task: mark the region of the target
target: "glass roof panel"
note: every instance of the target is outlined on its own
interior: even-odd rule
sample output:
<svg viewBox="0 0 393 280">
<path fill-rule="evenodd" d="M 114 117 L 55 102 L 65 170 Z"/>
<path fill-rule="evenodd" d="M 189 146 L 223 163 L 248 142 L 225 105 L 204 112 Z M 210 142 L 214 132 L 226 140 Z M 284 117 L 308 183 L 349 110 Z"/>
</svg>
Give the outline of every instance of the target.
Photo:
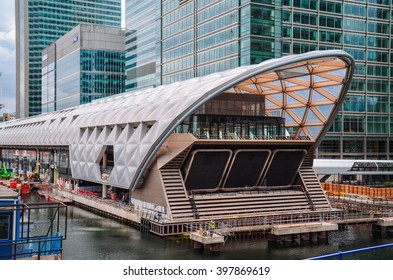
<svg viewBox="0 0 393 280">
<path fill-rule="evenodd" d="M 293 108 L 291 109 L 294 114 L 300 119 L 302 120 L 305 112 L 306 111 L 306 107 L 302 107 L 300 108 Z"/>
<path fill-rule="evenodd" d="M 272 89 L 264 86 L 262 85 L 264 84 L 260 85 L 260 87 L 263 91 L 267 91 Z"/>
<path fill-rule="evenodd" d="M 286 88 L 287 87 L 298 86 L 298 84 L 293 83 L 286 80 L 284 80 Z"/>
<path fill-rule="evenodd" d="M 265 100 L 265 107 L 275 107 L 276 105 L 272 102 L 266 99 Z"/>
<path fill-rule="evenodd" d="M 277 75 L 282 79 L 295 77 L 302 76 L 308 74 L 309 74 L 308 68 L 305 66 L 299 66 L 301 67 L 296 67 L 288 69 L 276 71 Z"/>
<path fill-rule="evenodd" d="M 286 125 L 299 124 L 288 114 L 286 114 L 285 117 L 285 123 Z"/>
<path fill-rule="evenodd" d="M 306 121 L 306 125 L 308 124 L 315 123 L 319 123 L 321 122 L 317 116 L 309 109 L 307 115 Z"/>
<path fill-rule="evenodd" d="M 329 105 L 315 106 L 315 107 L 324 117 L 324 118 L 328 119 L 329 116 L 333 109 L 334 105 L 332 104 L 333 105 Z"/>
<path fill-rule="evenodd" d="M 304 106 L 304 104 L 303 104 L 299 101 L 292 97 L 288 95 L 284 95 L 286 96 L 286 101 L 288 105 L 300 104 Z"/>
<path fill-rule="evenodd" d="M 342 85 L 338 85 L 334 86 L 331 86 L 322 88 L 337 98 L 339 95 L 342 89 Z"/>
<path fill-rule="evenodd" d="M 303 129 L 300 129 L 299 137 L 300 136 L 305 136 L 305 133 Z"/>
<path fill-rule="evenodd" d="M 316 75 L 313 75 L 314 83 L 325 82 L 325 81 L 329 81 L 329 79 Z"/>
<path fill-rule="evenodd" d="M 328 99 L 316 91 L 314 90 L 312 90 L 312 102 L 325 101 L 329 100 Z"/>
<path fill-rule="evenodd" d="M 310 136 L 314 139 L 316 138 L 321 131 L 322 130 L 322 126 L 308 126 L 307 128 L 310 133 Z"/>
<path fill-rule="evenodd" d="M 249 92 L 256 92 L 257 90 L 255 86 L 255 84 L 248 84 L 250 85 L 245 84 L 241 84 L 240 87 L 242 91 Z"/>
<path fill-rule="evenodd" d="M 344 78 L 346 74 L 346 68 L 342 68 L 344 69 L 340 69 L 327 72 L 327 73 L 332 74 L 337 76 L 342 77 Z"/>
<path fill-rule="evenodd" d="M 269 110 L 270 115 L 276 117 L 281 117 L 282 115 L 282 110 L 280 109 L 277 109 L 273 110 Z"/>
<path fill-rule="evenodd" d="M 307 100 L 309 99 L 310 90 L 309 89 L 305 90 L 295 91 L 294 93 Z"/>
<path fill-rule="evenodd" d="M 283 98 L 284 94 L 280 93 L 276 94 L 272 94 L 268 95 L 270 99 L 271 98 L 272 98 L 281 104 L 282 107 L 283 105 Z"/>
</svg>

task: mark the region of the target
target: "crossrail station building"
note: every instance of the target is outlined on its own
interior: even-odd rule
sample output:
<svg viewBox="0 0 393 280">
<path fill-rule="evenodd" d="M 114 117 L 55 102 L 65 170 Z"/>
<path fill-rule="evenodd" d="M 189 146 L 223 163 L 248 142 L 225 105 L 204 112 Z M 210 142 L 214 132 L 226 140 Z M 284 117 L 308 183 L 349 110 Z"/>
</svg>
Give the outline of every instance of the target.
<svg viewBox="0 0 393 280">
<path fill-rule="evenodd" d="M 5 122 L 0 125 L 1 161 L 20 174 L 27 174 L 39 165 L 40 173 L 53 183 L 65 185 L 72 192 L 85 188 L 96 189 L 104 199 L 110 191 L 127 197 L 127 203 L 143 213 L 156 213 L 150 221 L 150 230 L 160 235 L 181 233 L 185 231 L 182 224 L 200 221 L 253 218 L 258 219 L 272 215 L 313 215 L 317 217 L 327 217 L 333 210 L 312 167 L 315 151 L 338 112 L 347 92 L 354 70 L 354 59 L 344 51 L 332 50 L 292 55 L 230 70 L 167 85 L 113 96 L 75 107 L 22 119 Z M 173 223 L 173 228 L 164 225 Z"/>
</svg>

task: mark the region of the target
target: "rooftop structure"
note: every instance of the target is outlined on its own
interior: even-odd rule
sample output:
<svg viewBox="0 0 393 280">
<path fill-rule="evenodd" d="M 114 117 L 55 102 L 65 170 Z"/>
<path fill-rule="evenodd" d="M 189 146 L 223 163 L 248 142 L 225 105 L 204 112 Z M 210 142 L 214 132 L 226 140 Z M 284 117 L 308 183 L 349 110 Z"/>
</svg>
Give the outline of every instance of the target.
<svg viewBox="0 0 393 280">
<path fill-rule="evenodd" d="M 312 169 L 314 151 L 329 128 L 345 97 L 354 69 L 353 57 L 342 51 L 320 51 L 269 60 L 256 65 L 246 66 L 189 80 L 134 93 L 128 93 L 95 101 L 89 104 L 6 123 L 0 126 L 0 146 L 3 150 L 2 160 L 8 163 L 12 162 L 12 150 L 33 150 L 43 155 L 34 161 L 42 160 L 48 169 L 58 167 L 59 176 L 69 179 L 91 182 L 101 186 L 105 194 L 107 186 L 129 191 L 130 202 L 142 208 L 161 212 L 167 219 L 201 218 L 236 214 L 264 214 L 273 212 L 298 211 L 331 211 L 330 206 Z"/>
</svg>

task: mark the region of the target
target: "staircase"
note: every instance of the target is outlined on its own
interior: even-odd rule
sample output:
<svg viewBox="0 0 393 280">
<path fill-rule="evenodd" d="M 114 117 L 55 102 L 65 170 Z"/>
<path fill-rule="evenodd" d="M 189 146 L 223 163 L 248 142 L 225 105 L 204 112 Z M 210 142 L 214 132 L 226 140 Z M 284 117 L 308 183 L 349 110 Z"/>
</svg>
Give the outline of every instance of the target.
<svg viewBox="0 0 393 280">
<path fill-rule="evenodd" d="M 164 186 L 170 209 L 173 219 L 188 218 L 194 218 L 196 215 L 196 209 L 193 209 L 190 203 L 190 199 L 187 194 L 184 185 L 183 179 L 180 170 L 180 168 L 184 160 L 188 153 L 189 149 L 187 149 L 182 152 L 160 169 L 161 177 Z"/>
<path fill-rule="evenodd" d="M 224 215 L 253 214 L 268 214 L 280 212 L 295 211 L 310 211 L 310 207 L 308 199 L 302 191 L 285 190 L 283 191 L 255 192 L 243 193 L 229 193 L 197 195 L 194 196 L 195 203 L 200 217 L 205 217 Z"/>
<path fill-rule="evenodd" d="M 299 170 L 299 174 L 304 185 L 305 191 L 310 203 L 313 210 L 330 210 L 331 208 L 330 204 L 321 186 L 317 176 L 312 168 L 314 155 L 313 148 L 307 154 Z"/>
</svg>

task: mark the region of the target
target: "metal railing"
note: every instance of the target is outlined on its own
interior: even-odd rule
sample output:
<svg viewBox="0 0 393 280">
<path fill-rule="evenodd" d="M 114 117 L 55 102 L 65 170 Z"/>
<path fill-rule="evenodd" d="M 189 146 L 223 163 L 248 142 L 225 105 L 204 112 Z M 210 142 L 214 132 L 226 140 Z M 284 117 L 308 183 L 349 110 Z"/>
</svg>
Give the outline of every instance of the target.
<svg viewBox="0 0 393 280">
<path fill-rule="evenodd" d="M 320 260 L 332 258 L 338 258 L 338 260 L 343 260 L 345 255 L 352 255 L 354 254 L 368 251 L 381 249 L 393 247 L 393 243 L 388 243 L 390 244 L 386 244 L 368 247 L 361 248 L 352 250 L 344 251 L 340 251 L 335 253 L 308 258 L 307 260 Z"/>
<path fill-rule="evenodd" d="M 52 255 L 52 254 L 61 256 L 62 248 L 62 240 L 66 240 L 67 228 L 67 206 L 59 202 L 37 203 L 2 204 L 0 214 L 4 213 L 4 215 L 12 216 L 17 219 L 17 224 L 10 234 L 10 238 L 0 240 L 0 259 L 35 258 L 39 259 L 43 256 Z M 40 211 L 46 211 L 45 215 L 48 219 L 39 223 L 35 223 L 32 218 L 32 212 L 35 216 Z M 63 213 L 60 215 L 61 209 Z"/>
<path fill-rule="evenodd" d="M 55 259 L 56 254 L 60 260 L 63 251 L 62 244 L 64 237 L 62 234 L 58 233 L 56 235 L 52 236 L 25 239 L 5 241 L 0 243 L 0 260 L 13 259 L 37 259 L 39 260 L 47 256 L 53 256 L 52 259 Z"/>
<path fill-rule="evenodd" d="M 310 141 L 312 139 L 308 136 L 293 136 L 271 135 L 252 135 L 254 136 L 246 135 L 238 135 L 235 133 L 231 133 L 223 135 L 210 135 L 193 133 L 193 136 L 199 139 L 208 139 L 229 140 L 292 140 L 290 141 L 297 140 L 306 140 Z"/>
</svg>

